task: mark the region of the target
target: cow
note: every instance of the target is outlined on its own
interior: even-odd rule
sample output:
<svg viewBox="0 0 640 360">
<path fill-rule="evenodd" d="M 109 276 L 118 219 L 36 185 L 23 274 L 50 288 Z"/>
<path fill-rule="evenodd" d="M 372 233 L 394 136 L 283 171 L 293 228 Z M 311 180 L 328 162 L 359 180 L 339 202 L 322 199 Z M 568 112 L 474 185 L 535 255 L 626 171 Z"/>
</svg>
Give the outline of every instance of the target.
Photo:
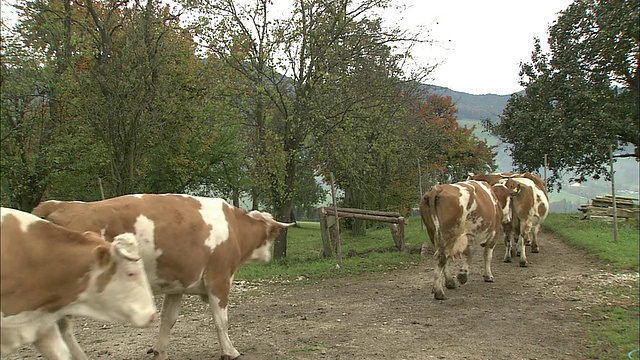
<svg viewBox="0 0 640 360">
<path fill-rule="evenodd" d="M 275 221 L 270 213 L 256 211 L 246 212 L 229 204 L 222 199 L 176 194 L 140 194 L 123 196 L 94 202 L 82 202 L 46 201 L 35 207 L 33 213 L 61 225 L 80 231 L 96 231 L 112 237 L 124 232 L 134 233 L 140 243 L 140 251 L 154 294 L 164 294 L 159 335 L 153 348 L 148 351 L 153 352 L 155 360 L 165 360 L 167 356 L 168 337 L 179 313 L 183 294 L 198 294 L 209 304 L 221 349 L 221 359 L 236 359 L 241 355 L 233 345 L 228 334 L 228 314 L 229 294 L 234 275 L 244 263 L 255 261 L 270 261 L 272 242 L 291 225 Z M 66 327 L 63 320 L 60 327 Z"/>
<path fill-rule="evenodd" d="M 434 272 L 433 293 L 435 299 L 442 300 L 446 299 L 443 285 L 450 289 L 457 287 L 455 281 L 451 275 L 449 267 L 452 260 L 462 259 L 462 266 L 457 276 L 459 283 L 463 285 L 467 281 L 469 264 L 471 252 L 470 246 L 475 242 L 484 248 L 484 266 L 483 277 L 485 282 L 493 282 L 494 278 L 491 269 L 491 261 L 494 247 L 502 235 L 503 223 L 510 221 L 510 205 L 511 197 L 519 191 L 519 186 L 514 181 L 509 181 L 490 186 L 486 182 L 476 181 L 466 181 L 453 184 L 443 184 L 437 185 L 430 191 L 423 195 L 419 207 L 422 220 L 426 226 L 428 234 L 435 248 L 436 266 Z"/>
<path fill-rule="evenodd" d="M 525 245 L 530 243 L 532 253 L 539 253 L 538 234 L 541 226 L 548 215 L 550 205 L 546 192 L 541 189 L 538 184 L 526 177 L 508 179 L 518 182 L 521 186 L 521 191 L 512 199 L 512 220 L 505 238 L 505 251 L 504 262 L 511 262 L 511 259 L 515 252 L 520 255 L 519 265 L 522 267 L 528 266 L 528 260 L 526 256 Z M 503 179 L 499 183 L 507 181 L 507 179 Z"/>
<path fill-rule="evenodd" d="M 1 207 L 0 212 L 1 280 L 0 285 L 1 329 L 1 355 L 6 356 L 22 346 L 33 344 L 45 358 L 65 360 L 72 358 L 72 351 L 56 324 L 58 320 L 70 315 L 84 316 L 104 321 L 128 322 L 137 327 L 151 326 L 157 319 L 157 310 L 151 289 L 140 258 L 137 241 L 133 234 L 125 233 L 118 235 L 110 243 L 96 233 L 73 231 L 18 210 Z"/>
<path fill-rule="evenodd" d="M 538 175 L 526 172 L 524 173 L 470 174 L 469 179 L 485 181 L 491 185 L 512 179 L 520 184 L 522 191 L 512 199 L 512 222 L 505 224 L 505 251 L 504 262 L 510 262 L 514 254 L 519 254 L 520 258 L 519 266 L 524 267 L 529 266 L 525 251 L 525 245 L 531 245 L 531 251 L 534 253 L 539 253 L 538 235 L 541 225 L 548 215 L 549 209 L 549 203 L 547 191 L 543 181 Z"/>
<path fill-rule="evenodd" d="M 545 184 L 543 180 L 539 175 L 528 172 L 523 173 L 509 172 L 502 172 L 504 173 L 478 174 L 469 173 L 467 180 L 487 181 L 491 185 L 497 184 L 500 180 L 508 178 L 526 178 L 534 182 L 537 188 L 544 192 L 548 199 L 547 191 Z"/>
</svg>

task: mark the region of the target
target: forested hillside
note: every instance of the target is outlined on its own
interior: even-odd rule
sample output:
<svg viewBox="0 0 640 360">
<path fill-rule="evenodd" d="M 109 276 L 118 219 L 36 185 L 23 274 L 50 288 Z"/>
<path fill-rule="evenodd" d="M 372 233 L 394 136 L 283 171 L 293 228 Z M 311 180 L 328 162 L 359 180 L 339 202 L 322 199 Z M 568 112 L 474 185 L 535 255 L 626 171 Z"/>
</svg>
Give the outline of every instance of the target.
<svg viewBox="0 0 640 360">
<path fill-rule="evenodd" d="M 505 107 L 510 95 L 502 95 L 490 94 L 476 95 L 455 91 L 445 87 L 437 86 L 431 86 L 429 90 L 434 93 L 444 96 L 451 96 L 458 109 L 458 118 L 461 119 L 481 120 L 486 118 L 497 119 Z"/>
</svg>

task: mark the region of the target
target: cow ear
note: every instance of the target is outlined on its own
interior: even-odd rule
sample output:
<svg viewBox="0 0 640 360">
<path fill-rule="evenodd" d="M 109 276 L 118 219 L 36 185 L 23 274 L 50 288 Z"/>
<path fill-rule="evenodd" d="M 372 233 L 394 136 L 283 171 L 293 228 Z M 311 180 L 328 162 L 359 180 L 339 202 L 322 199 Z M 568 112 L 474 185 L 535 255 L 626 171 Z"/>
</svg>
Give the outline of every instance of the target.
<svg viewBox="0 0 640 360">
<path fill-rule="evenodd" d="M 518 194 L 521 190 L 521 185 L 519 184 L 517 184 L 513 191 L 515 193 L 513 194 Z"/>
<path fill-rule="evenodd" d="M 109 265 L 112 261 L 112 257 L 111 250 L 109 246 L 101 245 L 97 247 L 96 247 L 94 251 L 96 256 L 97 262 L 100 267 L 105 267 Z"/>
</svg>

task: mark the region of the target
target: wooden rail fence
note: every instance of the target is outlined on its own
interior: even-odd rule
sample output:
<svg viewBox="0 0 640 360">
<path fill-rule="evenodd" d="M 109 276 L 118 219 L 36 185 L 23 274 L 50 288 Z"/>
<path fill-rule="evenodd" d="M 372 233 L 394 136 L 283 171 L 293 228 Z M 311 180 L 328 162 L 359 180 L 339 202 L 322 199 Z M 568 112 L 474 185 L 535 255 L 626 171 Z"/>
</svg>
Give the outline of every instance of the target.
<svg viewBox="0 0 640 360">
<path fill-rule="evenodd" d="M 348 208 L 337 208 L 337 215 L 333 208 L 327 207 L 320 207 L 318 210 L 323 246 L 323 256 L 327 257 L 331 256 L 332 250 L 331 244 L 336 244 L 339 235 L 336 230 L 336 222 L 339 218 L 346 217 L 383 222 L 388 223 L 390 227 L 391 232 L 396 248 L 400 251 L 405 251 L 404 232 L 404 226 L 408 221 L 397 212 L 388 212 Z"/>
</svg>

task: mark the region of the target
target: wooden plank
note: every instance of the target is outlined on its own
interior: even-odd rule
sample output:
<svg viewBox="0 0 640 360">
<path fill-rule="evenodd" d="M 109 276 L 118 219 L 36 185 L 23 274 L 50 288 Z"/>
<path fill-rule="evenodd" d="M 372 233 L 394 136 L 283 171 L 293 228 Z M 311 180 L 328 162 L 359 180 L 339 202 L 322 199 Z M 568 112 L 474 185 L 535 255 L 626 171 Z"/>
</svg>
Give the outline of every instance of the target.
<svg viewBox="0 0 640 360">
<path fill-rule="evenodd" d="M 634 201 L 638 202 L 640 200 L 637 198 L 625 196 L 616 195 L 616 199 L 619 200 L 617 199 L 623 200 Z M 607 198 L 611 199 L 613 195 L 607 194 L 602 196 L 605 198 Z"/>
<path fill-rule="evenodd" d="M 593 207 L 589 209 L 589 213 L 593 215 L 600 216 L 613 216 L 613 208 L 611 207 L 603 208 L 605 207 Z M 617 215 L 620 217 L 630 218 L 637 217 L 639 211 L 637 210 L 624 209 L 618 208 L 617 211 Z"/>
<path fill-rule="evenodd" d="M 396 217 L 400 217 L 401 215 L 400 213 L 396 212 L 391 212 L 379 211 L 362 209 L 348 208 L 337 208 L 337 211 L 342 212 L 346 212 L 362 214 L 368 215 L 385 216 Z"/>
<path fill-rule="evenodd" d="M 338 211 L 338 217 L 349 217 L 367 220 L 377 221 L 389 223 L 395 223 L 404 222 L 404 218 L 400 217 L 394 217 L 380 216 L 370 215 L 355 213 Z M 335 213 L 333 209 L 325 208 L 325 212 L 329 215 L 334 215 Z"/>
</svg>

